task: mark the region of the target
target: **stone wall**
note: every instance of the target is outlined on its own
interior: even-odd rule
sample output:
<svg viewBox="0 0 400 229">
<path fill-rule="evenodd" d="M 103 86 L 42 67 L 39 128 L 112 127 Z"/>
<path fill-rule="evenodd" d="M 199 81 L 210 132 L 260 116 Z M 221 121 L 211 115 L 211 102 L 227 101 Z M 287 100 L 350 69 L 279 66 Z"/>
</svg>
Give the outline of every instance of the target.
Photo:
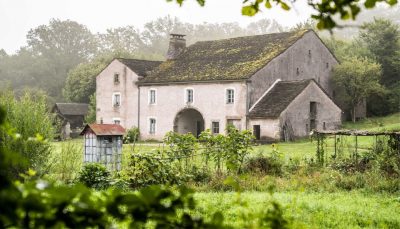
<svg viewBox="0 0 400 229">
<path fill-rule="evenodd" d="M 303 91 L 300 95 L 296 97 L 282 113 L 280 119 L 281 129 L 286 121 L 292 128 L 293 132 L 295 138 L 308 136 L 310 132 L 310 102 L 316 102 L 317 111 L 316 114 L 316 129 L 321 130 L 325 129 L 328 130 L 332 130 L 340 128 L 341 124 L 341 118 L 342 112 L 338 106 L 312 81 Z"/>
<path fill-rule="evenodd" d="M 274 59 L 251 77 L 251 87 L 250 106 L 254 104 L 273 83 L 276 79 L 287 80 L 297 80 L 314 78 L 328 93 L 330 95 L 332 95 L 331 83 L 330 80 L 332 67 L 339 63 L 337 61 L 334 57 L 313 31 L 310 31 L 289 48 Z"/>
</svg>

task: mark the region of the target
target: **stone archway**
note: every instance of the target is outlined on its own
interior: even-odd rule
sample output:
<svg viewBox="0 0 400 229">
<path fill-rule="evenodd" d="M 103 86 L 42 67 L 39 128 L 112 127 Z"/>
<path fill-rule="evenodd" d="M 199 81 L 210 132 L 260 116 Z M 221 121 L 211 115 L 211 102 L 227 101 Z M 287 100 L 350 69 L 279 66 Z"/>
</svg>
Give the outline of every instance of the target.
<svg viewBox="0 0 400 229">
<path fill-rule="evenodd" d="M 186 108 L 177 113 L 177 114 L 174 120 L 174 131 L 181 134 L 191 133 L 195 136 L 198 137 L 201 132 L 204 131 L 204 119 L 201 113 L 195 109 L 191 108 Z"/>
</svg>

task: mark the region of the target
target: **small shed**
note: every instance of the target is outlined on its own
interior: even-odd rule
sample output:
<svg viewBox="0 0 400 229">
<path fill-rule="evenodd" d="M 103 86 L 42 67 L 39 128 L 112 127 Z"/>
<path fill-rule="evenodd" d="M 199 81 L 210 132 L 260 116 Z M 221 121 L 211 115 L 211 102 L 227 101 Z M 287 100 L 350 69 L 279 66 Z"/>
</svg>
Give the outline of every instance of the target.
<svg viewBox="0 0 400 229">
<path fill-rule="evenodd" d="M 52 112 L 56 114 L 58 119 L 61 123 L 60 138 L 63 139 L 67 139 L 71 137 L 77 137 L 81 131 L 84 124 L 85 117 L 88 113 L 88 104 L 76 103 L 56 103 L 52 109 Z"/>
<path fill-rule="evenodd" d="M 101 163 L 105 165 L 108 169 L 117 171 L 121 170 L 123 136 L 125 133 L 125 129 L 121 125 L 115 124 L 87 124 L 84 128 L 80 135 L 84 136 L 84 163 L 92 162 Z"/>
</svg>

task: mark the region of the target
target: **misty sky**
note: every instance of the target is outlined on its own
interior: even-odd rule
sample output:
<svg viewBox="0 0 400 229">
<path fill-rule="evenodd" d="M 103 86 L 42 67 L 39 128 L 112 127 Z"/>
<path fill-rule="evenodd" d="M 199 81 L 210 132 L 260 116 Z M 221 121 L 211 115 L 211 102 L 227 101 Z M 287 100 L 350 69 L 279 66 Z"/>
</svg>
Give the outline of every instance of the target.
<svg viewBox="0 0 400 229">
<path fill-rule="evenodd" d="M 187 0 L 183 7 L 179 7 L 177 3 L 168 3 L 164 0 L 71 0 L 0 0 L 0 49 L 4 49 L 9 53 L 14 53 L 21 46 L 25 45 L 26 35 L 29 30 L 40 25 L 48 23 L 51 18 L 68 19 L 76 21 L 87 26 L 93 32 L 103 32 L 108 28 L 131 25 L 141 28 L 145 23 L 160 17 L 168 15 L 179 17 L 184 22 L 194 23 L 210 22 L 208 23 L 223 22 L 237 22 L 242 25 L 246 25 L 251 22 L 264 18 L 272 18 L 276 20 L 281 24 L 287 26 L 291 26 L 308 19 L 312 11 L 306 4 L 307 1 L 298 1 L 290 12 L 284 11 L 276 7 L 272 10 L 263 9 L 263 12 L 254 17 L 247 17 L 241 15 L 242 0 L 206 0 L 206 7 L 201 7 L 193 0 Z"/>
</svg>

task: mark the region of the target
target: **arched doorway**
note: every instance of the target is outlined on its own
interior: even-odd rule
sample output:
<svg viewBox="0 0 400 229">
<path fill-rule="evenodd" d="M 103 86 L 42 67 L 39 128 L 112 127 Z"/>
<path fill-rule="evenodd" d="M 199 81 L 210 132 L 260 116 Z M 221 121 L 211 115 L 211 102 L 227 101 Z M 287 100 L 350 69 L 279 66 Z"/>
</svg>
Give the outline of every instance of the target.
<svg viewBox="0 0 400 229">
<path fill-rule="evenodd" d="M 194 136 L 198 137 L 201 132 L 204 131 L 204 119 L 201 113 L 195 109 L 191 108 L 187 108 L 180 111 L 176 116 L 174 120 L 174 131 L 181 134 L 192 133 Z"/>
</svg>

